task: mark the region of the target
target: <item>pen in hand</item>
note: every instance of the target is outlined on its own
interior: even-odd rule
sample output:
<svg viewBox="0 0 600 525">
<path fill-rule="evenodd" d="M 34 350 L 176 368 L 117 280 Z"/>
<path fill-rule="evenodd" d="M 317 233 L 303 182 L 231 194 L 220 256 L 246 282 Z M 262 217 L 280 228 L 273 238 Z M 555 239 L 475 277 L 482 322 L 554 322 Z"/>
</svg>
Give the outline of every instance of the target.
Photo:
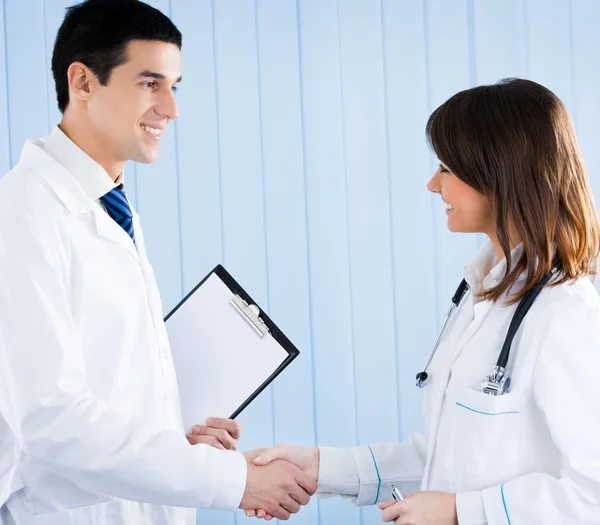
<svg viewBox="0 0 600 525">
<path fill-rule="evenodd" d="M 393 499 L 397 502 L 399 502 L 403 500 L 403 498 L 400 492 L 395 485 L 392 485 L 391 487 L 391 491 Z"/>
</svg>

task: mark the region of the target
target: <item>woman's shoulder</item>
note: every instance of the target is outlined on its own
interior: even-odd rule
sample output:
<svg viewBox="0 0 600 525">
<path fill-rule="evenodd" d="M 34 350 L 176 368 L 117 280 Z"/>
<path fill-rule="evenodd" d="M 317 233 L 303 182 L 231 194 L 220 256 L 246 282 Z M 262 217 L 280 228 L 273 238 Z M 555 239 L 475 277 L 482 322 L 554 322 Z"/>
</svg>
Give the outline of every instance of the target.
<svg viewBox="0 0 600 525">
<path fill-rule="evenodd" d="M 600 331 L 600 296 L 593 283 L 589 277 L 582 277 L 572 281 L 562 283 L 556 286 L 548 287 L 540 297 L 540 302 L 544 303 L 547 315 L 556 321 L 571 322 L 581 323 L 579 322 L 597 321 L 598 325 L 597 327 Z"/>
</svg>

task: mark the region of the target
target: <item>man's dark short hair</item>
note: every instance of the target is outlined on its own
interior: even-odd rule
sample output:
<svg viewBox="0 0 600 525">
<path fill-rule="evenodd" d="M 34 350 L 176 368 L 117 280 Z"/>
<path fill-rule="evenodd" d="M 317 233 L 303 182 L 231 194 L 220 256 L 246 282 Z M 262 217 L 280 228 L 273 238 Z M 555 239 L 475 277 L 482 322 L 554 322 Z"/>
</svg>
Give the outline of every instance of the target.
<svg viewBox="0 0 600 525">
<path fill-rule="evenodd" d="M 182 35 L 172 21 L 160 11 L 138 0 L 88 0 L 69 8 L 56 37 L 52 59 L 52 69 L 56 88 L 58 107 L 63 114 L 69 102 L 68 69 L 73 62 L 80 62 L 86 65 L 96 76 L 102 85 L 107 85 L 114 68 L 127 62 L 127 48 L 130 42 L 135 40 L 150 41 L 157 41 L 174 44 L 181 49 L 182 43 Z"/>
</svg>

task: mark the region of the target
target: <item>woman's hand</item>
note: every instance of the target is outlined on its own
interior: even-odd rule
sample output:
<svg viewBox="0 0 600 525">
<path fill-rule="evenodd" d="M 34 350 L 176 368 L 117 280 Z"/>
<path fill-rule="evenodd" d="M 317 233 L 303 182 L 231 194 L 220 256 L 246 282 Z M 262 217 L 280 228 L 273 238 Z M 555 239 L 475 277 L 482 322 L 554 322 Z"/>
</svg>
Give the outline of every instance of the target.
<svg viewBox="0 0 600 525">
<path fill-rule="evenodd" d="M 392 522 L 396 525 L 458 525 L 456 509 L 456 498 L 455 494 L 444 492 L 430 491 L 414 492 L 407 496 L 400 502 L 391 501 L 387 503 L 379 503 L 379 508 L 383 510 L 382 519 L 385 522 Z"/>
<path fill-rule="evenodd" d="M 275 446 L 277 447 L 265 450 L 253 460 L 254 465 L 263 466 L 277 459 L 282 459 L 291 462 L 306 473 L 314 480 L 318 480 L 320 455 L 318 447 L 310 448 L 295 446 Z M 249 517 L 255 517 L 264 519 L 268 521 L 273 518 L 262 509 L 248 509 L 245 514 Z"/>
</svg>

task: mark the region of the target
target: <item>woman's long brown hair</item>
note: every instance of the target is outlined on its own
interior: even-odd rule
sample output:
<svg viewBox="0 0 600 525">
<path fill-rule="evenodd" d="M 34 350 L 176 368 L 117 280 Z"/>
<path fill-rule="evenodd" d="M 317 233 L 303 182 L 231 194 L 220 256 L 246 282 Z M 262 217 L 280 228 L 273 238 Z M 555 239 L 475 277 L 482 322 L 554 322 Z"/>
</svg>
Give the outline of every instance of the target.
<svg viewBox="0 0 600 525">
<path fill-rule="evenodd" d="M 557 262 L 561 267 L 560 278 L 554 281 L 555 285 L 587 275 L 596 273 L 600 242 L 600 230 L 597 213 L 588 180 L 571 121 L 564 105 L 550 90 L 534 82 L 520 79 L 507 79 L 493 85 L 481 86 L 460 92 L 436 109 L 428 120 L 426 131 L 429 143 L 440 160 L 461 180 L 489 198 L 496 226 L 496 234 L 510 270 L 497 286 L 482 293 L 485 299 L 496 301 L 508 292 L 522 273 L 526 276 L 525 285 L 510 297 L 509 303 L 516 303 L 529 290 L 537 285 Z M 510 233 L 523 243 L 523 255 L 512 269 Z"/>
</svg>

